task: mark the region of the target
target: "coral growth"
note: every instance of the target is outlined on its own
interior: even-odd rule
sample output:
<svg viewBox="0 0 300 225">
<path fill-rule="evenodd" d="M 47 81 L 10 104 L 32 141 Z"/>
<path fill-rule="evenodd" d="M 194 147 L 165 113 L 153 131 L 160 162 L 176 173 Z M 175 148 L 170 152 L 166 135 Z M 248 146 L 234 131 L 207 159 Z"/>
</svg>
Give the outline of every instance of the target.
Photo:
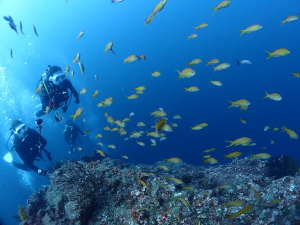
<svg viewBox="0 0 300 225">
<path fill-rule="evenodd" d="M 39 193 L 33 194 L 27 204 L 28 219 L 21 224 L 45 224 L 49 225 L 60 224 L 73 225 L 77 224 L 100 225 L 130 224 L 134 225 L 159 224 L 198 224 L 213 225 L 220 224 L 224 225 L 253 224 L 293 224 L 299 220 L 300 198 L 300 176 L 288 176 L 278 179 L 266 176 L 268 171 L 266 161 L 245 159 L 235 159 L 227 165 L 204 167 L 195 167 L 181 162 L 176 164 L 159 162 L 152 166 L 142 165 L 123 164 L 120 160 L 105 159 L 101 161 L 84 162 L 80 161 L 68 162 L 64 164 L 51 175 L 51 185 L 42 189 Z M 246 213 L 231 219 L 229 219 L 244 207 L 253 204 L 253 208 Z M 227 203 L 232 201 L 245 202 L 238 206 L 223 206 Z M 163 170 L 159 165 L 167 165 L 170 170 Z M 180 179 L 183 183 L 171 179 L 167 181 L 167 177 Z"/>
</svg>

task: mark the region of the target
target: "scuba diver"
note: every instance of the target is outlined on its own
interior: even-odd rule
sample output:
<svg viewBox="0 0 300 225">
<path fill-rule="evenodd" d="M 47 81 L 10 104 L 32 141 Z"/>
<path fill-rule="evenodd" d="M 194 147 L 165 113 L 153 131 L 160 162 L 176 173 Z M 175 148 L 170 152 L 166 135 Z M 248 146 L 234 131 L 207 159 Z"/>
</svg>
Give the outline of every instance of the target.
<svg viewBox="0 0 300 225">
<path fill-rule="evenodd" d="M 13 135 L 15 137 L 12 141 L 13 145 L 12 150 L 7 150 L 11 151 L 15 150 L 24 163 L 23 164 L 14 162 L 11 163 L 19 169 L 26 171 L 32 170 L 38 173 L 43 176 L 48 176 L 52 173 L 48 170 L 43 170 L 39 168 L 33 164 L 35 160 L 40 161 L 43 157 L 43 152 L 51 162 L 52 158 L 51 153 L 47 151 L 44 147 L 46 146 L 47 142 L 40 134 L 33 129 L 27 127 L 25 124 L 18 120 L 13 120 L 11 129 L 11 134 L 8 140 L 7 139 L 6 147 L 9 140 Z M 41 121 L 36 122 L 36 124 L 41 132 Z"/>
<path fill-rule="evenodd" d="M 75 149 L 77 139 L 78 139 L 80 143 L 82 141 L 79 138 L 79 133 L 86 137 L 86 136 L 80 129 L 76 124 L 74 124 L 72 120 L 68 120 L 65 126 L 65 130 L 63 132 L 65 136 L 65 141 L 70 145 L 70 149 L 69 154 L 72 154 Z"/>
<path fill-rule="evenodd" d="M 42 105 L 42 109 L 36 113 L 36 117 L 40 117 L 48 113 L 53 109 L 55 112 L 55 117 L 58 122 L 62 118 L 57 114 L 56 110 L 62 106 L 63 113 L 66 112 L 72 98 L 72 93 L 76 99 L 75 103 L 80 104 L 79 97 L 77 92 L 70 81 L 60 67 L 56 66 L 48 66 L 48 68 L 44 74 L 39 82 L 38 88 L 36 89 L 36 93 L 39 93 L 41 100 Z M 71 92 L 71 99 L 68 90 L 69 88 Z M 68 102 L 69 98 L 71 100 Z"/>
</svg>

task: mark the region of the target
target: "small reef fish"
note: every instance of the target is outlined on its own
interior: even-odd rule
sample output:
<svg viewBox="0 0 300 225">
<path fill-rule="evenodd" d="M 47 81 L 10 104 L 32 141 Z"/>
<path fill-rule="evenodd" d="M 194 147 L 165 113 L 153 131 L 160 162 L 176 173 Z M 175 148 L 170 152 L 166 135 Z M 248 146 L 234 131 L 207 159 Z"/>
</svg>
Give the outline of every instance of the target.
<svg viewBox="0 0 300 225">
<path fill-rule="evenodd" d="M 113 101 L 113 98 L 111 97 L 106 98 L 103 102 L 103 103 L 105 107 L 108 106 L 112 105 Z"/>
<path fill-rule="evenodd" d="M 187 62 L 187 64 L 188 66 L 200 64 L 202 61 L 201 59 L 195 59 L 190 62 Z"/>
<path fill-rule="evenodd" d="M 200 89 L 198 87 L 194 86 L 188 88 L 184 88 L 185 90 L 185 92 L 198 92 Z"/>
<path fill-rule="evenodd" d="M 265 206 L 270 206 L 268 205 L 276 204 L 280 202 L 280 199 L 276 199 L 266 204 Z"/>
<path fill-rule="evenodd" d="M 144 122 L 139 122 L 135 125 L 138 127 L 141 127 L 146 126 Z"/>
<path fill-rule="evenodd" d="M 205 160 L 204 160 L 203 164 L 207 163 L 211 164 L 215 164 L 219 162 L 214 158 L 209 158 Z"/>
<path fill-rule="evenodd" d="M 165 124 L 166 120 L 166 118 L 163 118 L 159 120 L 156 124 L 155 132 L 157 132 L 162 129 L 162 128 Z"/>
<path fill-rule="evenodd" d="M 95 73 L 95 81 L 98 81 L 98 77 Z"/>
<path fill-rule="evenodd" d="M 247 120 L 242 119 L 238 119 L 244 124 L 248 123 L 245 121 Z"/>
<path fill-rule="evenodd" d="M 78 151 L 81 151 L 82 149 L 82 147 L 78 147 Z"/>
<path fill-rule="evenodd" d="M 206 123 L 202 123 L 200 124 L 199 124 L 193 127 L 191 127 L 191 130 L 200 130 L 209 125 Z"/>
<path fill-rule="evenodd" d="M 12 30 L 13 30 L 18 34 L 17 28 L 15 27 L 17 27 L 14 22 L 11 16 L 5 17 L 7 16 L 3 16 L 4 19 L 9 22 L 9 25 Z"/>
<path fill-rule="evenodd" d="M 213 59 L 211 60 L 206 62 L 206 66 L 209 65 L 213 65 L 219 63 L 219 59 Z"/>
<path fill-rule="evenodd" d="M 286 17 L 283 21 L 280 22 L 281 24 L 282 25 L 286 23 L 295 21 L 299 18 L 298 17 L 293 15 L 291 16 Z"/>
<path fill-rule="evenodd" d="M 75 74 L 75 71 L 73 70 L 71 70 L 71 76 L 72 80 Z"/>
<path fill-rule="evenodd" d="M 286 128 L 284 125 L 281 127 L 282 131 L 280 132 L 285 132 L 289 135 L 290 139 L 298 139 L 298 135 L 293 130 Z"/>
<path fill-rule="evenodd" d="M 300 78 L 300 73 L 296 72 L 293 72 L 292 75 L 297 78 Z"/>
<path fill-rule="evenodd" d="M 90 130 L 85 130 L 84 135 L 86 135 L 89 131 Z"/>
<path fill-rule="evenodd" d="M 23 35 L 25 35 L 23 32 L 22 22 L 20 20 L 20 30 Z"/>
<path fill-rule="evenodd" d="M 123 2 L 125 0 L 111 0 L 111 3 Z"/>
<path fill-rule="evenodd" d="M 66 65 L 66 72 L 65 70 L 66 76 L 67 76 L 70 70 L 70 66 L 68 65 Z"/>
<path fill-rule="evenodd" d="M 125 59 L 124 58 L 124 63 L 131 63 L 141 59 L 146 60 L 146 58 L 143 54 L 140 56 L 132 55 L 128 57 Z"/>
<path fill-rule="evenodd" d="M 267 159 L 271 158 L 271 155 L 270 155 L 266 153 L 261 153 L 254 155 L 255 154 L 251 154 L 253 158 L 251 159 L 258 158 L 263 159 Z"/>
<path fill-rule="evenodd" d="M 99 142 L 98 141 L 97 145 L 103 146 L 103 143 Z"/>
<path fill-rule="evenodd" d="M 85 83 L 85 81 L 84 73 L 85 69 L 84 66 L 82 62 L 79 62 L 78 64 L 82 75 L 84 80 Z"/>
<path fill-rule="evenodd" d="M 75 60 L 74 58 L 73 63 L 75 63 L 79 62 L 80 58 L 80 53 L 79 51 L 76 55 Z"/>
<path fill-rule="evenodd" d="M 176 178 L 171 177 L 167 177 L 166 181 L 167 181 L 171 180 L 178 184 L 183 184 L 184 182 Z"/>
<path fill-rule="evenodd" d="M 223 205 L 221 208 L 223 208 L 227 206 L 233 206 L 237 207 L 241 206 L 245 204 L 245 202 L 239 201 L 233 201 L 229 202 Z"/>
<path fill-rule="evenodd" d="M 193 28 L 195 28 L 195 32 L 197 29 L 202 29 L 208 26 L 208 23 L 203 23 L 199 25 Z"/>
<path fill-rule="evenodd" d="M 243 30 L 238 30 L 242 33 L 239 35 L 242 36 L 242 34 L 246 33 L 250 33 L 255 32 L 261 29 L 262 29 L 263 26 L 258 24 L 254 24 L 256 25 L 252 25 Z"/>
<path fill-rule="evenodd" d="M 35 34 L 36 34 L 37 37 L 39 37 L 37 33 L 37 31 L 34 25 L 33 24 L 33 29 Z"/>
<path fill-rule="evenodd" d="M 49 113 L 51 108 L 49 107 L 51 106 L 46 106 L 46 108 L 44 112 L 46 114 L 48 114 Z"/>
<path fill-rule="evenodd" d="M 279 101 L 282 100 L 282 96 L 277 93 L 269 94 L 266 92 L 265 91 L 266 95 L 264 98 L 268 98 L 275 101 Z"/>
<path fill-rule="evenodd" d="M 228 63 L 221 63 L 223 64 L 219 64 L 218 66 L 212 68 L 214 69 L 213 73 L 216 71 L 220 71 L 228 68 L 229 66 L 230 68 L 230 64 Z"/>
<path fill-rule="evenodd" d="M 96 96 L 98 95 L 99 91 L 97 90 L 95 90 L 93 94 L 92 96 L 91 94 L 92 98 L 92 99 Z"/>
<path fill-rule="evenodd" d="M 83 108 L 81 107 L 77 109 L 74 115 L 69 116 L 72 117 L 73 117 L 73 121 L 77 118 L 78 118 L 82 115 L 83 111 Z"/>
<path fill-rule="evenodd" d="M 77 39 L 79 43 L 79 39 L 83 36 L 85 32 L 84 31 L 80 31 L 80 34 L 79 32 Z"/>
<path fill-rule="evenodd" d="M 166 166 L 162 165 L 157 168 L 160 168 L 164 170 L 168 170 L 170 169 Z"/>
<path fill-rule="evenodd" d="M 250 101 L 249 101 L 245 99 L 240 99 L 242 100 L 238 100 L 234 102 L 233 102 L 226 100 L 231 104 L 228 108 L 234 107 L 249 106 L 251 104 Z"/>
<path fill-rule="evenodd" d="M 152 14 L 153 18 L 157 13 L 163 9 L 166 4 L 167 0 L 161 0 L 155 7 L 153 10 Z"/>
<path fill-rule="evenodd" d="M 161 73 L 157 71 L 153 72 L 151 74 L 152 77 L 157 77 L 161 76 Z"/>
<path fill-rule="evenodd" d="M 141 146 L 145 146 L 145 143 L 137 141 L 137 144 Z"/>
<path fill-rule="evenodd" d="M 148 188 L 148 193 L 150 196 L 151 192 L 151 187 L 149 186 L 143 181 L 136 176 L 136 177 L 141 184 L 145 187 Z"/>
<path fill-rule="evenodd" d="M 190 207 L 186 200 L 182 198 L 178 197 L 175 197 L 175 200 L 180 200 L 183 204 L 184 205 L 188 207 Z"/>
<path fill-rule="evenodd" d="M 233 152 L 227 155 L 222 155 L 226 157 L 225 158 L 224 160 L 226 160 L 228 158 L 236 158 L 242 155 L 242 153 L 240 152 Z"/>
<path fill-rule="evenodd" d="M 43 87 L 43 83 L 41 83 L 43 82 L 39 83 L 39 85 L 37 89 L 35 89 L 35 94 L 39 93 L 42 89 Z"/>
<path fill-rule="evenodd" d="M 229 185 L 224 185 L 216 187 L 218 189 L 229 189 L 233 186 Z"/>
<path fill-rule="evenodd" d="M 272 132 L 278 131 L 278 127 L 274 127 L 276 128 L 273 128 Z"/>
<path fill-rule="evenodd" d="M 193 34 L 189 36 L 188 35 L 188 40 L 191 39 L 193 39 L 197 37 L 197 34 Z"/>
<path fill-rule="evenodd" d="M 116 146 L 114 145 L 108 145 L 108 148 L 116 149 Z"/>
<path fill-rule="evenodd" d="M 205 150 L 202 152 L 207 152 L 205 153 L 215 151 L 215 148 L 212 148 Z"/>
<path fill-rule="evenodd" d="M 107 55 L 108 51 L 111 51 L 114 55 L 115 53 L 112 48 L 113 46 L 113 41 L 109 41 L 106 46 L 104 51 L 105 53 L 105 58 Z"/>
<path fill-rule="evenodd" d="M 214 10 L 213 14 L 218 10 L 228 7 L 231 3 L 231 0 L 227 0 L 220 2 L 216 7 L 212 8 Z"/>
<path fill-rule="evenodd" d="M 139 96 L 136 94 L 132 94 L 134 95 L 127 96 L 127 100 L 137 99 Z"/>
<path fill-rule="evenodd" d="M 243 137 L 239 138 L 233 141 L 227 141 L 227 140 L 224 142 L 228 142 L 231 144 L 228 146 L 225 147 L 237 146 L 239 145 L 244 146 L 248 146 L 252 140 L 251 138 L 247 137 Z"/>
<path fill-rule="evenodd" d="M 220 81 L 216 81 L 210 80 L 209 84 L 210 83 L 211 83 L 216 86 L 222 86 L 222 83 Z"/>
<path fill-rule="evenodd" d="M 102 138 L 102 135 L 100 133 L 96 135 L 95 138 Z"/>
<path fill-rule="evenodd" d="M 156 132 L 149 132 L 149 134 L 146 130 L 147 134 L 147 136 L 155 137 L 156 138 L 160 137 L 160 134 Z"/>
<path fill-rule="evenodd" d="M 163 159 L 167 161 L 166 163 L 170 162 L 173 163 L 178 163 L 183 161 L 179 158 L 170 158 L 168 159 Z"/>
<path fill-rule="evenodd" d="M 251 210 L 254 206 L 254 204 L 249 204 L 251 205 L 248 205 L 243 208 L 235 214 L 230 217 L 230 219 L 233 219 L 241 215 L 246 213 Z"/>
<path fill-rule="evenodd" d="M 269 55 L 267 59 L 271 58 L 272 57 L 276 57 L 285 56 L 291 53 L 290 52 L 288 49 L 284 48 L 279 48 L 281 49 L 274 50 L 274 51 L 270 53 L 271 52 L 266 51 Z"/>
<path fill-rule="evenodd" d="M 250 65 L 253 63 L 251 61 L 247 60 L 240 60 L 242 61 L 236 60 L 237 61 L 237 65 L 241 65 L 239 64 L 244 65 Z"/>
<path fill-rule="evenodd" d="M 132 112 L 127 116 L 131 117 L 134 116 L 134 112 Z"/>
<path fill-rule="evenodd" d="M 174 114 L 173 119 L 181 119 L 183 118 L 179 115 L 175 115 Z"/>
<path fill-rule="evenodd" d="M 124 156 L 126 155 L 122 156 L 122 158 L 127 159 L 128 159 L 128 156 Z"/>
<path fill-rule="evenodd" d="M 179 74 L 179 76 L 177 80 L 181 78 L 188 78 L 193 77 L 196 73 L 196 71 L 190 68 L 187 68 L 185 69 L 180 72 L 179 70 L 174 70 L 177 71 Z"/>
<path fill-rule="evenodd" d="M 255 199 L 258 203 L 259 202 L 261 201 L 261 197 L 253 187 L 252 189 L 254 193 Z"/>
<path fill-rule="evenodd" d="M 136 88 L 134 88 L 134 91 L 145 91 L 146 89 L 146 87 L 144 86 L 140 86 Z"/>
<path fill-rule="evenodd" d="M 10 50 L 10 55 L 12 59 L 13 57 L 13 52 L 11 48 Z"/>
<path fill-rule="evenodd" d="M 96 150 L 96 152 L 101 154 L 101 156 L 105 157 L 107 155 L 102 151 L 100 150 Z"/>
<path fill-rule="evenodd" d="M 206 159 L 211 158 L 211 155 L 206 155 L 202 157 Z"/>
<path fill-rule="evenodd" d="M 83 94 L 87 92 L 87 90 L 88 89 L 84 88 L 80 91 L 80 94 Z"/>
<path fill-rule="evenodd" d="M 264 131 L 266 131 L 270 129 L 270 126 L 265 126 L 264 129 Z"/>
<path fill-rule="evenodd" d="M 138 138 L 142 136 L 143 135 L 139 132 L 133 132 L 130 136 L 130 138 Z"/>
<path fill-rule="evenodd" d="M 108 116 L 107 118 L 107 122 L 111 124 L 115 123 L 114 122 L 114 118 L 112 116 Z"/>
</svg>

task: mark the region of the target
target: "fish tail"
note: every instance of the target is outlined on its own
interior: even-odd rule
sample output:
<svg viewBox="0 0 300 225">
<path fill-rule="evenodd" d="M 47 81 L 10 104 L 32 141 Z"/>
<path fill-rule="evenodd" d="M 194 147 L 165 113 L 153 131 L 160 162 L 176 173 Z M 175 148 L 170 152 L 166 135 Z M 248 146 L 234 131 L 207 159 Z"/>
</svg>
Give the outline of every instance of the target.
<svg viewBox="0 0 300 225">
<path fill-rule="evenodd" d="M 279 24 L 280 22 L 282 26 L 285 22 L 285 21 L 280 21 Z"/>
<path fill-rule="evenodd" d="M 209 65 L 209 61 L 206 61 L 206 66 Z"/>
<path fill-rule="evenodd" d="M 231 147 L 233 145 L 233 141 L 227 141 L 227 140 L 224 142 L 229 142 L 231 144 L 228 146 L 225 147 Z"/>
<path fill-rule="evenodd" d="M 213 67 L 214 70 L 213 73 L 216 71 L 216 67 Z"/>
<path fill-rule="evenodd" d="M 269 55 L 267 59 L 268 59 L 272 57 L 272 53 L 269 52 L 265 50 Z"/>
<path fill-rule="evenodd" d="M 267 98 L 269 95 L 265 90 L 266 96 L 263 98 Z"/>
<path fill-rule="evenodd" d="M 69 116 L 73 118 L 73 122 L 75 119 L 75 115 L 73 115 Z"/>
<path fill-rule="evenodd" d="M 126 59 L 122 59 L 124 60 L 124 63 L 126 63 Z"/>
<path fill-rule="evenodd" d="M 250 154 L 252 157 L 253 160 L 255 157 L 255 155 L 253 154 Z"/>
<path fill-rule="evenodd" d="M 226 157 L 225 158 L 223 161 L 225 161 L 228 157 L 228 155 L 222 155 Z"/>
<path fill-rule="evenodd" d="M 115 53 L 111 48 L 112 53 L 115 54 Z"/>
<path fill-rule="evenodd" d="M 241 38 L 242 34 L 244 34 L 245 30 L 238 30 L 241 32 L 240 36 Z"/>
<path fill-rule="evenodd" d="M 212 10 L 214 10 L 213 14 L 211 15 L 214 15 L 217 10 L 216 8 L 212 8 Z"/>
<path fill-rule="evenodd" d="M 286 132 L 287 130 L 287 129 L 283 124 L 282 127 L 282 131 L 280 132 Z"/>
<path fill-rule="evenodd" d="M 227 108 L 231 108 L 234 104 L 232 101 L 227 100 L 231 105 Z"/>
<path fill-rule="evenodd" d="M 240 65 L 239 60 L 235 60 L 237 61 L 237 65 L 239 65 L 239 63 Z"/>
<path fill-rule="evenodd" d="M 189 65 L 190 67 L 190 63 L 188 62 L 186 62 L 188 67 Z"/>
</svg>

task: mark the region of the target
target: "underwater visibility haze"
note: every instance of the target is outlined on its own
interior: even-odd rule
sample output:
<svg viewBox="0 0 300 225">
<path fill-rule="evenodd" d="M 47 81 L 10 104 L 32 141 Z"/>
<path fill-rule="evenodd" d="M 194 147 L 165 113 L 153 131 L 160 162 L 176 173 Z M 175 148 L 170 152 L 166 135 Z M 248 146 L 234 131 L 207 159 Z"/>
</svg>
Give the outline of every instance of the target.
<svg viewBox="0 0 300 225">
<path fill-rule="evenodd" d="M 299 142 L 300 76 L 299 55 L 300 5 L 297 0 L 281 1 L 260 0 L 230 1 L 170 0 L 166 1 L 142 0 L 94 0 L 84 1 L 72 0 L 38 1 L 0 0 L 0 17 L 12 17 L 15 27 L 6 18 L 0 20 L 0 89 L 1 159 L 7 152 L 6 143 L 9 136 L 12 121 L 19 120 L 37 131 L 35 123 L 35 113 L 41 109 L 40 96 L 35 93 L 42 75 L 49 66 L 59 66 L 64 71 L 70 67 L 67 77 L 79 94 L 80 103 L 76 105 L 74 95 L 66 112 L 59 108 L 56 113 L 63 119 L 56 122 L 54 109 L 42 117 L 43 121 L 41 134 L 48 142 L 46 148 L 51 154 L 54 161 L 42 160 L 34 164 L 44 169 L 51 167 L 52 162 L 78 160 L 84 155 L 91 155 L 99 149 L 108 157 L 132 164 L 151 164 L 173 157 L 179 158 L 186 164 L 197 166 L 214 167 L 231 162 L 230 157 L 224 161 L 224 156 L 234 152 L 242 152 L 240 158 L 251 157 L 251 154 L 267 153 L 272 157 L 287 155 L 293 157 L 300 164 Z M 49 177 L 40 177 L 37 173 L 19 170 L 3 159 L 0 165 L 1 210 L 0 219 L 1 224 L 17 224 L 18 205 L 25 205 L 30 196 L 49 183 Z M 66 123 L 80 106 L 84 112 L 73 121 L 86 135 L 81 137 L 73 153 L 69 154 L 70 146 L 65 142 L 64 133 Z M 23 162 L 15 152 L 11 152 L 15 161 Z M 111 40 L 113 48 L 105 53 L 105 48 Z M 78 62 L 84 64 L 84 79 L 81 72 Z M 157 138 L 150 135 L 156 130 L 161 134 Z M 72 62 L 79 51 L 80 58 L 77 63 Z M 107 123 L 110 115 L 118 123 Z M 110 97 L 114 100 L 105 106 L 105 99 Z M 211 155 L 211 160 L 203 159 L 203 155 Z M 207 65 L 214 58 L 218 62 Z M 191 64 L 186 64 L 195 59 L 201 59 Z M 104 130 L 107 126 L 117 131 Z M 97 89 L 99 94 L 91 97 Z M 136 139 L 133 134 L 142 135 Z M 102 138 L 96 138 L 97 134 L 101 134 Z M 214 148 L 212 152 L 202 152 Z M 22 34 L 19 27 L 22 21 Z M 9 139 L 8 148 L 12 147 Z"/>
</svg>

